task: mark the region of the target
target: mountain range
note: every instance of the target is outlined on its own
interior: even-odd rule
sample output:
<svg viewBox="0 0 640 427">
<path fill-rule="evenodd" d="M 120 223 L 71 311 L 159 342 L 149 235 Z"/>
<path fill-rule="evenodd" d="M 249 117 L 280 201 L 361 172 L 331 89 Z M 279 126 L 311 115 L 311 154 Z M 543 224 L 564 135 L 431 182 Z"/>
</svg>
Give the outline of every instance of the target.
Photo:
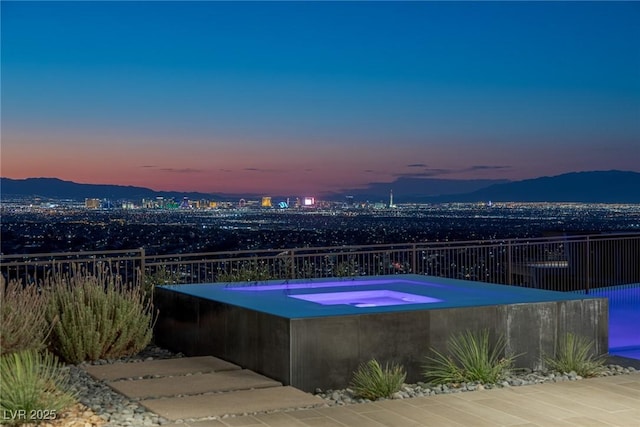
<svg viewBox="0 0 640 427">
<path fill-rule="evenodd" d="M 610 170 L 603 171 L 575 172 L 554 176 L 515 181 L 493 180 L 456 180 L 401 178 L 391 183 L 372 183 L 368 187 L 331 194 L 326 199 L 339 201 L 353 195 L 354 200 L 388 201 L 392 189 L 395 203 L 426 203 L 500 201 L 527 202 L 577 202 L 600 203 L 640 203 L 640 172 Z M 114 185 L 81 184 L 54 178 L 39 178 L 13 179 L 1 177 L 0 182 L 0 199 L 38 197 L 48 199 L 68 199 L 81 201 L 87 198 L 93 198 L 117 200 L 138 200 L 145 198 L 165 197 L 180 200 L 184 197 L 195 200 L 201 199 L 228 200 L 261 197 L 255 194 L 213 194 L 193 192 L 177 192 L 155 191 L 150 188 Z"/>
</svg>

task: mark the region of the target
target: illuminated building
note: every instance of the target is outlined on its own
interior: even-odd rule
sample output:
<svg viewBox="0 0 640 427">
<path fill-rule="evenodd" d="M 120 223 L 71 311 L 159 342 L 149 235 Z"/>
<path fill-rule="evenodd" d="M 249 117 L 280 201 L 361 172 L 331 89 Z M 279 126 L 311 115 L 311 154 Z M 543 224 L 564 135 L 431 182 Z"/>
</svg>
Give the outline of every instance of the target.
<svg viewBox="0 0 640 427">
<path fill-rule="evenodd" d="M 85 198 L 85 208 L 90 209 L 99 209 L 101 204 L 101 201 L 98 199 L 91 198 L 87 198 L 86 200 Z"/>
<path fill-rule="evenodd" d="M 271 198 L 272 197 L 264 196 L 266 197 L 262 197 L 261 203 L 261 207 L 272 207 Z"/>
</svg>

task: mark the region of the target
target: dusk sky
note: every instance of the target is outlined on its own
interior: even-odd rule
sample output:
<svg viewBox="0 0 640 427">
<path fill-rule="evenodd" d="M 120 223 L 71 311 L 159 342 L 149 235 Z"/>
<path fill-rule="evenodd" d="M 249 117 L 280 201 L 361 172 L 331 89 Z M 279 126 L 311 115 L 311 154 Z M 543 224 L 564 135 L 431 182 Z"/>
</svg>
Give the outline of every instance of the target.
<svg viewBox="0 0 640 427">
<path fill-rule="evenodd" d="M 135 185 L 161 190 L 239 193 L 313 195 L 408 177 L 455 179 L 524 179 L 575 171 L 616 169 L 640 172 L 640 2 L 406 2 L 66 2 L 1 2 L 1 176 L 10 178 L 53 177 L 80 183 Z"/>
</svg>

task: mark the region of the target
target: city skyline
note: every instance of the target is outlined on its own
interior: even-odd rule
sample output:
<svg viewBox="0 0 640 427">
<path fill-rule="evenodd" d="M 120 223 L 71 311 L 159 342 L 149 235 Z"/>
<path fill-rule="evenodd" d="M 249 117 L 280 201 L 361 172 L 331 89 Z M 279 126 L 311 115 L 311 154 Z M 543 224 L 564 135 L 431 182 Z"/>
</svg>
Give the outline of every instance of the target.
<svg viewBox="0 0 640 427">
<path fill-rule="evenodd" d="M 2 176 L 15 179 L 43 176 L 83 183 L 143 186 L 161 191 L 285 193 L 316 194 L 346 190 L 407 177 L 453 179 L 525 179 L 574 171 L 619 169 L 640 172 L 640 4 L 633 2 L 502 2 L 498 3 L 428 2 L 389 3 L 385 2 L 189 2 L 2 2 Z"/>
</svg>

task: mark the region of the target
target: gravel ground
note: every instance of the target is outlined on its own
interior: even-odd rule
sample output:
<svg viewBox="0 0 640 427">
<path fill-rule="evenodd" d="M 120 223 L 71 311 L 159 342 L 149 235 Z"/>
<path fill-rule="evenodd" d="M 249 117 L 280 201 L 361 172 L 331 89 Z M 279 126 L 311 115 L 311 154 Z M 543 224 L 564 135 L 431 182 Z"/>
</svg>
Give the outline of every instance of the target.
<svg viewBox="0 0 640 427">
<path fill-rule="evenodd" d="M 101 418 L 103 424 L 91 424 L 91 426 L 119 427 L 128 426 L 156 426 L 167 424 L 167 420 L 147 410 L 138 403 L 112 390 L 105 382 L 96 380 L 83 370 L 81 364 L 76 366 L 72 365 L 68 367 L 71 387 L 78 395 L 78 399 L 86 415 L 93 414 Z M 171 358 L 182 357 L 182 354 L 176 354 L 155 346 L 149 346 L 139 354 L 131 357 L 113 360 L 99 360 L 90 363 L 94 365 L 100 365 L 118 363 L 137 363 L 148 360 L 157 360 Z M 74 424 L 62 424 L 66 427 L 70 427 Z M 90 422 L 94 422 L 96 418 L 92 418 Z"/>
<path fill-rule="evenodd" d="M 498 384 L 482 384 L 477 382 L 443 385 L 436 385 L 424 383 L 410 384 L 405 384 L 402 389 L 394 394 L 390 399 L 402 399 L 435 395 L 475 391 L 488 389 L 521 386 L 545 383 L 582 380 L 583 378 L 574 372 L 567 373 L 549 372 L 533 372 L 529 370 L 506 378 Z M 359 403 L 370 402 L 370 400 L 357 397 L 351 388 L 339 390 L 316 390 L 316 394 L 328 401 L 333 405 L 346 405 Z M 600 376 L 624 375 L 637 372 L 636 368 L 616 365 L 606 365 Z"/>
<path fill-rule="evenodd" d="M 55 422 L 42 425 L 46 427 L 114 427 L 137 426 L 161 426 L 169 421 L 149 411 L 137 403 L 114 391 L 103 382 L 95 380 L 82 369 L 82 365 L 68 367 L 72 387 L 78 394 L 80 404 Z M 526 371 L 507 378 L 499 384 L 464 383 L 455 385 L 446 385 L 436 386 L 424 383 L 405 384 L 401 390 L 393 395 L 391 399 L 401 399 L 442 394 L 465 392 L 487 389 L 520 386 L 550 382 L 575 381 L 583 379 L 575 373 L 547 373 Z M 337 406 L 354 404 L 370 401 L 355 396 L 353 390 L 347 388 L 339 390 L 316 390 L 316 394 L 324 399 L 327 406 Z M 181 357 L 181 354 L 175 354 L 157 347 L 151 346 L 135 357 L 115 360 L 99 360 L 91 364 L 131 363 L 138 363 L 142 361 Z M 608 364 L 602 374 L 603 376 L 622 375 L 639 371 L 632 366 L 626 367 L 616 364 Z M 615 359 L 616 362 L 624 363 L 625 359 Z"/>
</svg>

